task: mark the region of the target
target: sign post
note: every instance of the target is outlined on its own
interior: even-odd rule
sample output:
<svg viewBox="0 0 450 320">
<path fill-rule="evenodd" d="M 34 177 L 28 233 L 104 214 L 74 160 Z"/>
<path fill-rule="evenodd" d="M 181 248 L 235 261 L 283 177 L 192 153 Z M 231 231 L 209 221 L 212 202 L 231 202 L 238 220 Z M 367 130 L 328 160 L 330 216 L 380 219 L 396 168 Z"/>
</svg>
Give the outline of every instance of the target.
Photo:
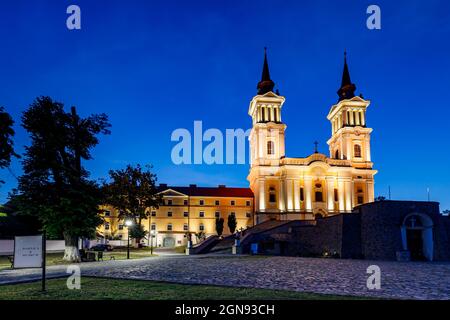
<svg viewBox="0 0 450 320">
<path fill-rule="evenodd" d="M 44 229 L 42 237 L 42 291 L 45 292 L 46 290 L 46 232 Z"/>
<path fill-rule="evenodd" d="M 46 291 L 46 285 L 45 281 L 46 277 L 46 235 L 45 230 L 42 235 L 34 236 L 16 236 L 14 242 L 14 268 L 42 268 L 42 291 Z"/>
</svg>

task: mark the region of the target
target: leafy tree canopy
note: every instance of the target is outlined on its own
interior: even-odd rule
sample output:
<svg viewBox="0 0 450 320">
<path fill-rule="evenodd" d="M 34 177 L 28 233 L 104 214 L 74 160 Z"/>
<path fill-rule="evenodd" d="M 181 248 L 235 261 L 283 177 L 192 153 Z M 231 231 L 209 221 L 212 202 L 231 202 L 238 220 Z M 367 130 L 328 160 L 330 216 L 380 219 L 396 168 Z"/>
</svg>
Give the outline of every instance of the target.
<svg viewBox="0 0 450 320">
<path fill-rule="evenodd" d="M 151 172 L 152 166 L 148 165 L 142 166 L 138 164 L 135 166 L 129 165 L 124 169 L 109 171 L 110 183 L 104 183 L 103 188 L 105 196 L 105 204 L 111 205 L 120 211 L 119 219 L 130 218 L 137 221 L 137 224 L 140 225 L 142 220 L 147 218 L 150 213 L 148 208 L 158 208 L 162 201 L 161 196 L 157 194 L 156 182 L 157 178 L 155 174 Z"/>
<path fill-rule="evenodd" d="M 31 138 L 31 144 L 25 148 L 25 153 L 23 161 L 23 174 L 19 179 L 18 189 L 13 193 L 11 199 L 17 206 L 21 212 L 38 216 L 42 223 L 44 228 L 50 235 L 57 236 L 63 235 L 66 241 L 66 254 L 68 246 L 75 247 L 79 236 L 92 236 L 101 220 L 98 215 L 98 206 L 102 201 L 102 194 L 98 184 L 89 180 L 89 174 L 82 166 L 81 161 L 91 159 L 91 149 L 99 143 L 98 134 L 110 134 L 109 129 L 110 125 L 106 114 L 92 115 L 83 119 L 78 116 L 74 107 L 70 112 L 65 112 L 63 104 L 54 101 L 49 97 L 38 97 L 22 115 L 22 125 Z"/>
<path fill-rule="evenodd" d="M 14 122 L 11 116 L 5 111 L 3 107 L 0 106 L 0 169 L 8 167 L 10 164 L 12 156 L 18 156 L 14 153 L 13 144 L 12 138 L 15 133 L 13 127 Z"/>
<path fill-rule="evenodd" d="M 233 234 L 235 232 L 237 225 L 237 223 L 236 218 L 234 214 L 230 214 L 228 217 L 228 224 L 227 222 L 230 232 Z"/>
</svg>

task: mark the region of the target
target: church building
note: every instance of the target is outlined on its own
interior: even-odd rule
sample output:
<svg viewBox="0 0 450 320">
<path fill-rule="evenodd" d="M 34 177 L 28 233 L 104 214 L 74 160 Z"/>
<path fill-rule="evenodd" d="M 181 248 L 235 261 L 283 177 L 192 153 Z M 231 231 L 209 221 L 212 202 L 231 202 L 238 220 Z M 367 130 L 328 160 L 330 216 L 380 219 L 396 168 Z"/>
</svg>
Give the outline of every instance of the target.
<svg viewBox="0 0 450 320">
<path fill-rule="evenodd" d="M 250 150 L 251 166 L 248 179 L 255 198 L 256 223 L 260 223 L 269 220 L 311 220 L 318 216 L 324 217 L 351 212 L 356 206 L 374 201 L 374 177 L 377 172 L 373 167 L 371 160 L 370 141 L 371 128 L 366 125 L 366 111 L 371 102 L 360 96 L 355 96 L 356 87 L 351 81 L 346 55 L 344 57 L 344 65 L 341 86 L 337 92 L 339 101 L 331 107 L 327 118 L 330 123 L 331 135 L 328 141 L 329 156 L 316 152 L 306 157 L 287 157 L 285 151 L 285 139 L 286 125 L 282 120 L 282 108 L 286 98 L 273 90 L 275 85 L 270 76 L 267 56 L 265 52 L 261 81 L 257 85 L 257 95 L 251 100 L 248 112 L 252 119 L 253 125 L 250 135 Z"/>
</svg>

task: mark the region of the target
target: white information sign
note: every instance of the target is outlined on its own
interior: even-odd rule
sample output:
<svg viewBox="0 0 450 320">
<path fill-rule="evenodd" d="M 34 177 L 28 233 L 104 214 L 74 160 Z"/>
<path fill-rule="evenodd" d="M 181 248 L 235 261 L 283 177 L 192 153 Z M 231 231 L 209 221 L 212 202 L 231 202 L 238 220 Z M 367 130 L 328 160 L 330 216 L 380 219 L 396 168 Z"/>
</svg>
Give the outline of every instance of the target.
<svg viewBox="0 0 450 320">
<path fill-rule="evenodd" d="M 42 242 L 43 238 L 41 234 L 40 236 L 25 236 L 15 237 L 14 250 L 14 268 L 25 268 L 42 267 Z"/>
</svg>

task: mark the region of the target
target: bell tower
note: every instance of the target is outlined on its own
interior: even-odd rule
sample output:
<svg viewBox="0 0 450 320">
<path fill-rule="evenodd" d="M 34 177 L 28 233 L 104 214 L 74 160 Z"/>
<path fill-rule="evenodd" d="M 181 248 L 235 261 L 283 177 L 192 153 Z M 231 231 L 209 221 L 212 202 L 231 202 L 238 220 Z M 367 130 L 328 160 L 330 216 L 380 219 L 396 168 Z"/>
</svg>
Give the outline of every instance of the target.
<svg viewBox="0 0 450 320">
<path fill-rule="evenodd" d="M 334 159 L 349 160 L 356 164 L 358 163 L 363 164 L 367 167 L 372 168 L 370 145 L 370 136 L 372 129 L 367 127 L 366 122 L 366 111 L 371 101 L 362 98 L 362 96 L 355 96 L 356 86 L 351 82 L 346 53 L 344 53 L 344 65 L 341 86 L 337 92 L 339 98 L 337 104 L 333 105 L 327 117 L 331 124 L 332 136 L 328 141 L 330 157 Z"/>
<path fill-rule="evenodd" d="M 281 113 L 285 98 L 279 94 L 278 89 L 274 94 L 274 88 L 275 84 L 270 77 L 266 48 L 265 48 L 263 68 L 261 79 L 257 85 L 257 94 L 251 101 L 249 106 L 248 113 L 252 119 L 252 128 L 249 136 L 250 146 L 250 156 L 251 166 L 248 178 L 252 190 L 255 196 L 255 212 L 264 214 L 261 217 L 257 216 L 257 223 L 261 222 L 261 219 L 277 219 L 278 215 L 284 210 L 284 203 L 282 197 L 282 183 L 277 174 L 280 167 L 280 162 L 285 156 L 285 133 L 286 125 L 282 122 Z"/>
<path fill-rule="evenodd" d="M 281 111 L 285 98 L 279 95 L 278 90 L 274 94 L 273 90 L 275 85 L 270 76 L 267 58 L 267 53 L 265 48 L 263 68 L 261 79 L 257 85 L 257 94 L 250 102 L 248 113 L 252 118 L 252 122 L 253 126 L 249 137 L 251 154 L 250 158 L 252 167 L 256 165 L 271 163 L 278 161 L 285 156 L 285 132 L 286 126 L 281 119 Z"/>
</svg>

